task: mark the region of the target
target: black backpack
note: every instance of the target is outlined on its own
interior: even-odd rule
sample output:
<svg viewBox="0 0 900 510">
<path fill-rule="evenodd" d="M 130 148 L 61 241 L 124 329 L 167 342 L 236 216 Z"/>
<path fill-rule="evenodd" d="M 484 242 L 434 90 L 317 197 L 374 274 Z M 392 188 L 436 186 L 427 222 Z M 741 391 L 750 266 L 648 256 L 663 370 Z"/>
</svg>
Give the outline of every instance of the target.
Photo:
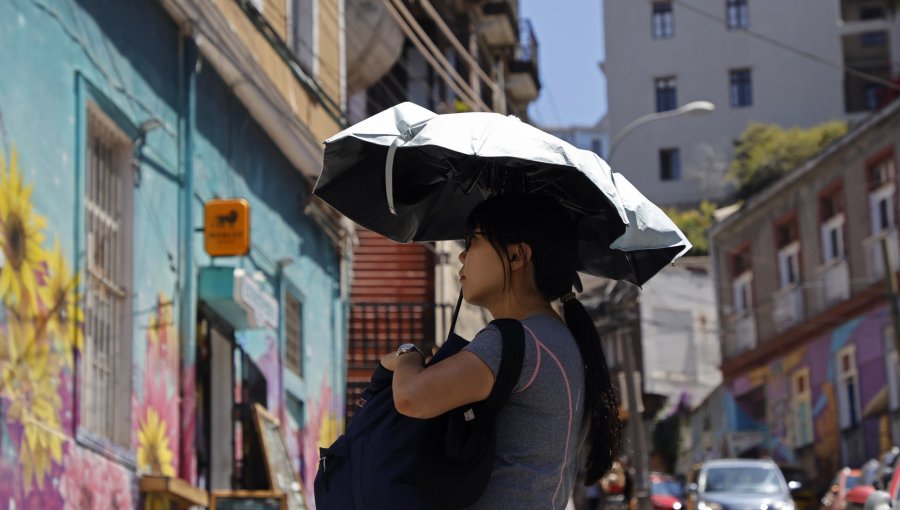
<svg viewBox="0 0 900 510">
<path fill-rule="evenodd" d="M 463 508 L 476 502 L 486 490 L 494 463 L 496 439 L 495 417 L 519 378 L 524 356 L 524 331 L 520 322 L 510 319 L 500 319 L 491 322 L 500 329 L 503 340 L 501 364 L 489 399 L 452 410 L 440 416 L 426 420 L 410 418 L 398 413 L 395 408 L 391 388 L 393 373 L 379 366 L 360 400 L 360 407 L 345 433 L 329 447 L 320 449 L 320 459 L 314 485 L 316 505 L 319 510 L 379 510 L 383 509 L 414 510 L 424 509 L 447 510 Z M 469 342 L 452 333 L 425 368 L 461 351 Z"/>
</svg>

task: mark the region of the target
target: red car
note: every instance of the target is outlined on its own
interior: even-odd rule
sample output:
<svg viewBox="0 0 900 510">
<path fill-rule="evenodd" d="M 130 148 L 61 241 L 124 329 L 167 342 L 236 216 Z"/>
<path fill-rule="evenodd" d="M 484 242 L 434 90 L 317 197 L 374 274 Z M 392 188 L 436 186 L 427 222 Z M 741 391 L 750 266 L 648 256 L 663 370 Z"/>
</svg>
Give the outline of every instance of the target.
<svg viewBox="0 0 900 510">
<path fill-rule="evenodd" d="M 654 510 L 682 510 L 684 503 L 684 489 L 682 484 L 679 480 L 672 476 L 660 473 L 650 473 L 651 493 L 651 499 Z"/>
<path fill-rule="evenodd" d="M 861 469 L 851 469 L 845 467 L 836 474 L 832 484 L 831 489 L 822 499 L 822 503 L 821 510 L 862 510 L 866 499 L 870 493 L 874 491 L 874 487 L 865 484 Z"/>
</svg>

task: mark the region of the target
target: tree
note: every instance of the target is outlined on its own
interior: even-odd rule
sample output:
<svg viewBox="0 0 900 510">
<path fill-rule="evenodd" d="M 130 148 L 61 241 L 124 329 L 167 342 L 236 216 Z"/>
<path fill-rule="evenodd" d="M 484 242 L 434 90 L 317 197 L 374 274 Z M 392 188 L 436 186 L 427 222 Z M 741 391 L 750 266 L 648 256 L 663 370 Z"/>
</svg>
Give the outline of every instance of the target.
<svg viewBox="0 0 900 510">
<path fill-rule="evenodd" d="M 652 431 L 652 440 L 653 454 L 659 458 L 666 473 L 674 473 L 682 443 L 682 427 L 690 413 L 690 406 L 686 395 L 682 394 L 676 406 L 669 415 L 657 420 Z"/>
<path fill-rule="evenodd" d="M 818 153 L 847 132 L 847 124 L 841 121 L 831 121 L 807 129 L 797 128 L 785 129 L 777 125 L 753 123 L 743 132 L 736 144 L 728 176 L 737 185 L 736 198 L 742 201 L 765 188 L 773 182 L 797 168 L 804 162 Z"/>
<path fill-rule="evenodd" d="M 713 217 L 713 212 L 717 209 L 714 203 L 704 200 L 698 208 L 685 210 L 669 209 L 665 211 L 666 213 L 686 236 L 693 246 L 688 255 L 699 256 L 708 254 L 708 240 L 707 235 L 714 222 Z"/>
</svg>

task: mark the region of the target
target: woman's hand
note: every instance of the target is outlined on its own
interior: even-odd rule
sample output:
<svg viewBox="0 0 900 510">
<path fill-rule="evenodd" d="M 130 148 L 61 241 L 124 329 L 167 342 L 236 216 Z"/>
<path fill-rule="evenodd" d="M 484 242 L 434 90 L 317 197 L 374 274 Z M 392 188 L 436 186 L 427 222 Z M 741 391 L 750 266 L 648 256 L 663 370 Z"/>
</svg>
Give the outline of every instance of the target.
<svg viewBox="0 0 900 510">
<path fill-rule="evenodd" d="M 392 351 L 383 355 L 380 360 L 381 365 L 388 370 L 392 372 L 396 370 L 396 368 L 398 357 L 396 351 Z"/>
</svg>

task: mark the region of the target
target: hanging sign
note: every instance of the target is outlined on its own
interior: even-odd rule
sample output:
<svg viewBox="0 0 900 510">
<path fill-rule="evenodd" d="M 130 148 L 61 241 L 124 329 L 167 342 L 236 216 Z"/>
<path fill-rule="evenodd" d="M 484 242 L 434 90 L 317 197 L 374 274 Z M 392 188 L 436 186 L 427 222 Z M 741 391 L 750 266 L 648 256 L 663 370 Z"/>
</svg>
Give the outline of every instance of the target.
<svg viewBox="0 0 900 510">
<path fill-rule="evenodd" d="M 211 256 L 233 256 L 246 255 L 250 250 L 250 206 L 248 200 L 237 198 L 230 199 L 213 199 L 206 202 L 204 208 L 204 243 L 206 252 Z"/>
</svg>

